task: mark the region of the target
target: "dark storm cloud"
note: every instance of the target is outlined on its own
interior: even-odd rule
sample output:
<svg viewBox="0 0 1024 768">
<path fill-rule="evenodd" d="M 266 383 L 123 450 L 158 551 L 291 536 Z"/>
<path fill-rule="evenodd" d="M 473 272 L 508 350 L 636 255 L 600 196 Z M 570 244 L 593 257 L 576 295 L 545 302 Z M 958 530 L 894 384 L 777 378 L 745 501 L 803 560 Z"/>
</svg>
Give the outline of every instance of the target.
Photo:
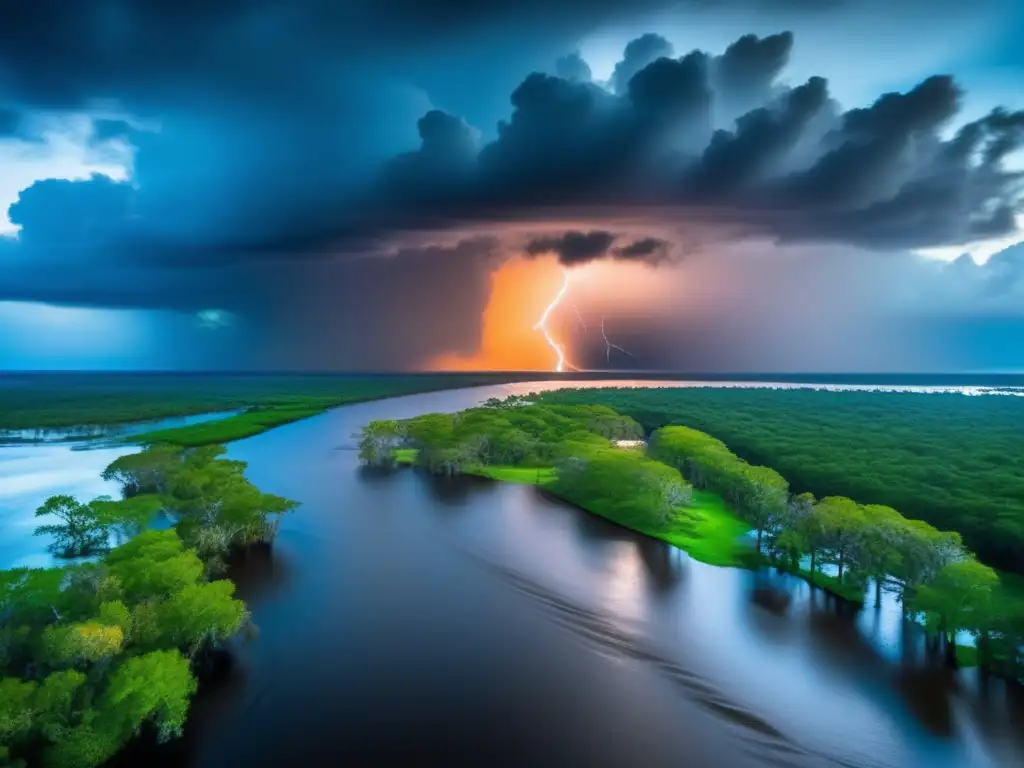
<svg viewBox="0 0 1024 768">
<path fill-rule="evenodd" d="M 479 346 L 480 318 L 489 298 L 491 275 L 505 255 L 496 239 L 468 238 L 452 244 L 402 248 L 386 258 L 306 261 L 256 261 L 182 269 L 164 266 L 124 264 L 112 269 L 98 269 L 90 263 L 66 263 L 58 270 L 43 262 L 0 271 L 0 296 L 4 300 L 38 301 L 84 307 L 159 310 L 165 309 L 196 314 L 208 310 L 225 311 L 238 318 L 238 344 L 211 362 L 217 367 L 341 369 L 399 370 L 426 365 L 439 354 L 473 354 Z M 9 238 L 0 237 L 0 261 L 13 244 Z M 173 343 L 168 339 L 154 339 L 153 344 Z"/>
<path fill-rule="evenodd" d="M 660 58 L 669 58 L 673 56 L 674 48 L 670 42 L 662 36 L 655 33 L 647 33 L 627 43 L 622 60 L 615 66 L 611 78 L 611 86 L 616 93 L 625 93 L 633 76 L 653 62 Z"/>
<path fill-rule="evenodd" d="M 671 258 L 671 243 L 655 237 L 640 238 L 623 245 L 615 245 L 621 236 L 607 231 L 594 230 L 589 232 L 569 231 L 557 236 L 546 235 L 528 240 L 524 247 L 525 254 L 532 257 L 550 254 L 556 255 L 560 263 L 568 267 L 576 266 L 602 259 L 641 262 L 655 267 Z"/>
<path fill-rule="evenodd" d="M 32 128 L 28 113 L 19 107 L 4 106 L 2 98 L 0 98 L 0 140 L 9 139 L 16 139 L 31 142 L 38 141 L 40 137 L 37 132 Z"/>
<path fill-rule="evenodd" d="M 1019 207 L 1015 178 L 1001 163 L 1021 141 L 1021 112 L 997 111 L 944 140 L 943 133 L 960 100 L 952 82 L 939 77 L 863 109 L 840 113 L 819 77 L 791 89 L 778 84 L 794 43 L 792 35 L 745 36 L 725 50 L 678 52 L 655 34 L 628 44 L 609 88 L 596 84 L 578 53 L 554 63 L 603 21 L 672 3 L 529 0 L 521 3 L 384 0 L 359 2 L 234 0 L 212 3 L 115 0 L 99 4 L 39 1 L 13 5 L 0 29 L 0 103 L 30 108 L 89 113 L 95 100 L 125 120 L 95 120 L 93 142 L 127 139 L 135 149 L 130 183 L 104 179 L 38 183 L 23 192 L 10 217 L 21 229 L 19 241 L 0 240 L 0 298 L 89 305 L 229 310 L 274 341 L 275 354 L 298 365 L 408 365 L 445 351 L 473 352 L 491 273 L 508 245 L 443 234 L 478 225 L 522 224 L 522 233 L 534 216 L 574 222 L 549 250 L 569 265 L 597 258 L 659 264 L 681 248 L 659 228 L 620 228 L 614 216 L 657 207 L 682 232 L 693 217 L 774 238 L 909 247 L 957 242 L 973 234 L 1004 234 Z M 795 5 L 751 0 L 711 4 L 717 9 Z M 586 216 L 592 205 L 615 211 L 607 221 Z"/>
<path fill-rule="evenodd" d="M 21 123 L 21 116 L 19 112 L 12 108 L 8 108 L 0 107 L 0 138 L 7 138 L 13 136 L 18 129 Z"/>
<path fill-rule="evenodd" d="M 128 141 L 135 135 L 135 128 L 128 121 L 121 119 L 113 119 L 106 118 L 93 120 L 93 127 L 92 140 L 95 144 L 117 139 Z"/>
<path fill-rule="evenodd" d="M 773 85 L 793 43 L 789 34 L 763 38 L 745 37 L 717 59 L 697 50 L 678 58 L 658 57 L 634 73 L 619 96 L 591 84 L 539 74 L 530 75 L 512 94 L 513 116 L 500 126 L 498 138 L 482 148 L 475 172 L 462 175 L 463 185 L 445 187 L 424 176 L 415 180 L 416 188 L 433 190 L 432 201 L 485 215 L 539 205 L 564 206 L 610 205 L 623 210 L 654 204 L 677 207 L 683 220 L 691 209 L 778 239 L 846 242 L 874 248 L 934 246 L 1008 234 L 1021 207 L 1021 175 L 1003 169 L 1003 160 L 1024 143 L 1021 113 L 1000 109 L 966 126 L 950 140 L 943 133 L 961 109 L 962 91 L 950 75 L 931 76 L 907 91 L 883 94 L 871 105 L 838 113 L 824 78 L 814 77 L 794 89 Z M 712 111 L 721 81 L 728 81 L 731 94 L 756 94 L 765 102 L 739 116 L 731 130 L 712 131 Z"/>
<path fill-rule="evenodd" d="M 557 255 L 560 262 L 567 266 L 573 266 L 601 258 L 607 255 L 616 238 L 613 233 L 602 231 L 581 232 L 577 231 L 570 231 L 556 237 L 545 236 L 528 241 L 524 249 L 529 256 L 536 256 L 552 253 Z"/>
<path fill-rule="evenodd" d="M 581 56 L 579 52 L 577 51 L 558 58 L 555 65 L 555 72 L 558 77 L 569 81 L 588 82 L 592 80 L 592 73 L 590 67 Z"/>
<path fill-rule="evenodd" d="M 140 260 L 155 254 L 195 252 L 203 259 L 232 261 L 250 254 L 307 251 L 309 242 L 348 242 L 357 234 L 408 226 L 445 228 L 453 218 L 518 217 L 544 206 L 614 205 L 623 208 L 652 205 L 710 209 L 708 214 L 779 238 L 837 240 L 873 246 L 923 246 L 1007 232 L 1019 203 L 1014 175 L 1001 170 L 1002 159 L 1021 142 L 1020 113 L 997 111 L 945 142 L 939 134 L 959 108 L 960 91 L 951 78 L 936 75 L 905 93 L 885 94 L 870 106 L 832 116 L 826 81 L 817 77 L 791 90 L 774 84 L 794 45 L 791 33 L 743 36 L 717 57 L 697 50 L 675 58 L 663 37 L 644 35 L 627 44 L 614 78 L 618 95 L 586 80 L 531 73 L 510 93 L 511 113 L 488 142 L 460 116 L 435 108 L 403 121 L 395 110 L 401 98 L 377 81 L 333 80 L 316 69 L 327 61 L 308 40 L 310 62 L 296 55 L 245 73 L 250 85 L 228 96 L 236 101 L 205 101 L 197 90 L 194 111 L 170 111 L 159 131 L 130 133 L 137 150 L 131 191 L 112 197 L 103 181 L 81 182 L 73 204 L 62 214 L 64 187 L 29 190 L 16 215 L 43 220 L 23 209 L 53 204 L 52 216 L 66 218 L 62 237 L 92 245 L 105 236 Z M 258 41 L 268 29 L 254 22 L 267 8 L 240 1 L 200 11 L 187 35 L 220 34 L 228 48 L 245 52 L 249 33 Z M 82 51 L 86 62 L 64 73 L 65 81 L 116 87 L 116 77 L 145 77 L 145 71 L 108 73 L 102 65 L 119 55 Z M 143 4 L 127 15 L 139 41 L 154 33 L 159 21 L 177 29 L 179 11 Z M 731 130 L 712 131 L 715 100 L 757 99 L 765 102 L 739 116 Z M 398 126 L 418 135 L 418 149 L 388 153 L 380 134 Z M 117 120 L 96 122 L 95 137 L 124 135 L 131 125 Z M 18 40 L 5 39 L 2 62 L 33 55 Z M 214 67 L 203 88 L 242 75 L 227 65 Z M 294 24 L 305 23 L 323 8 L 298 4 Z M 162 67 L 173 53 L 156 46 L 149 66 Z M 54 33 L 28 22 L 27 38 Z M 24 239 L 51 238 L 29 223 Z M 807 161 L 798 162 L 791 156 L 798 145 Z M 172 78 L 192 76 L 186 70 L 167 73 Z M 347 107 L 357 103 L 363 111 L 353 117 Z"/>
<path fill-rule="evenodd" d="M 668 241 L 652 237 L 646 237 L 634 241 L 626 245 L 613 248 L 613 258 L 624 261 L 641 261 L 655 266 L 671 258 L 671 245 Z"/>
<path fill-rule="evenodd" d="M 49 179 L 37 182 L 21 193 L 18 200 L 9 207 L 8 215 L 12 223 L 22 228 L 19 239 L 23 248 L 40 256 L 48 255 L 61 260 L 81 254 L 88 254 L 95 249 L 110 245 L 113 240 L 123 234 L 130 220 L 133 192 L 131 185 L 125 182 L 117 182 L 104 175 L 94 175 L 86 182 L 57 179 Z"/>
<path fill-rule="evenodd" d="M 906 170 L 901 161 L 908 150 L 913 151 L 912 140 L 916 138 L 930 139 L 958 111 L 960 92 L 950 76 L 933 76 L 905 94 L 892 93 L 884 95 L 868 108 L 850 110 L 842 116 L 842 127 L 826 140 L 836 147 L 822 155 L 811 169 L 791 177 L 784 182 L 796 205 L 862 205 L 876 199 L 879 194 L 892 193 L 905 176 Z"/>
<path fill-rule="evenodd" d="M 723 110 L 731 116 L 739 115 L 748 110 L 761 106 L 767 100 L 776 79 L 788 62 L 793 45 L 793 34 L 788 31 L 760 38 L 751 34 L 742 37 L 730 45 L 722 55 L 714 59 L 713 80 L 716 93 L 720 98 Z"/>
<path fill-rule="evenodd" d="M 735 132 L 722 130 L 716 131 L 699 161 L 689 171 L 687 181 L 697 199 L 713 200 L 746 188 L 751 182 L 760 181 L 772 162 L 789 151 L 799 139 L 807 122 L 820 112 L 828 98 L 826 81 L 821 78 L 813 78 L 785 95 L 778 106 L 758 108 L 747 113 L 737 120 Z"/>
</svg>

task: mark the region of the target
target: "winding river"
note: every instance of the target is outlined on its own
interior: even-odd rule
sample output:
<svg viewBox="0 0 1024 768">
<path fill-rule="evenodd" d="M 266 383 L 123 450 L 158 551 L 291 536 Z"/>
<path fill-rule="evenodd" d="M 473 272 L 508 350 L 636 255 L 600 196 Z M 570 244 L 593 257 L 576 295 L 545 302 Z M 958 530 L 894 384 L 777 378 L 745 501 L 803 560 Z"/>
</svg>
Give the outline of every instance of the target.
<svg viewBox="0 0 1024 768">
<path fill-rule="evenodd" d="M 229 456 L 249 462 L 248 476 L 262 489 L 301 500 L 304 506 L 284 521 L 272 554 L 253 554 L 232 573 L 260 631 L 256 639 L 238 644 L 233 668 L 199 694 L 182 740 L 154 750 L 141 746 L 122 758 L 125 765 L 207 766 L 433 764 L 775 766 L 1011 766 L 1024 764 L 1024 706 L 1017 691 L 967 671 L 953 675 L 929 663 L 914 627 L 903 627 L 892 600 L 857 611 L 789 577 L 705 566 L 665 544 L 642 537 L 545 496 L 539 489 L 466 478 L 441 482 L 408 469 L 379 474 L 359 468 L 353 435 L 371 419 L 464 409 L 491 396 L 527 392 L 545 385 L 512 385 L 418 395 L 345 407 L 229 445 Z"/>
</svg>

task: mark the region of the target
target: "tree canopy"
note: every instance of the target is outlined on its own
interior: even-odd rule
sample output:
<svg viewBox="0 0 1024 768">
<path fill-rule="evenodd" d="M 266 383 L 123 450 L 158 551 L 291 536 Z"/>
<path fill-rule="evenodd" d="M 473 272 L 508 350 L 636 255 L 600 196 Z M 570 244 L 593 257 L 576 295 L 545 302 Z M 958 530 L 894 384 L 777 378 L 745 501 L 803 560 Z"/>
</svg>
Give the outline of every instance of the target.
<svg viewBox="0 0 1024 768">
<path fill-rule="evenodd" d="M 220 446 L 184 451 L 153 448 L 116 460 L 104 475 L 121 483 L 125 499 L 102 497 L 85 504 L 69 496 L 52 497 L 40 509 L 40 516 L 52 521 L 38 531 L 54 537 L 56 548 L 64 555 L 100 554 L 100 559 L 49 569 L 16 569 L 0 572 L 0 757 L 0 761 L 40 754 L 46 766 L 88 768 L 105 762 L 142 728 L 152 728 L 163 739 L 180 733 L 196 683 L 191 665 L 249 623 L 245 605 L 235 597 L 233 582 L 209 579 L 222 571 L 229 550 L 272 539 L 279 517 L 297 506 L 296 502 L 261 492 L 244 477 L 245 463 L 225 460 Z M 175 526 L 158 531 L 148 527 L 156 514 L 168 514 Z"/>
</svg>

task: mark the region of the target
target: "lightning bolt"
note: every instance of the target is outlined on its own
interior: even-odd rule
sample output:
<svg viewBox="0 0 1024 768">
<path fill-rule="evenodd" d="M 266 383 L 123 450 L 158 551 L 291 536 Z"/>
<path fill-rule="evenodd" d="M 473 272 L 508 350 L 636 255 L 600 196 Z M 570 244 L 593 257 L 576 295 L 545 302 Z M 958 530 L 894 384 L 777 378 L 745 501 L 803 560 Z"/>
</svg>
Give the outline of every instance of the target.
<svg viewBox="0 0 1024 768">
<path fill-rule="evenodd" d="M 568 290 L 570 279 L 568 270 L 563 269 L 563 280 L 560 290 L 546 308 L 537 323 L 533 326 L 534 330 L 540 330 L 543 334 L 547 343 L 556 354 L 555 372 L 563 372 L 567 366 L 574 370 L 579 370 L 567 363 L 564 349 L 553 337 L 547 325 L 548 319 L 551 313 L 563 300 Z"/>
<path fill-rule="evenodd" d="M 608 338 L 605 329 L 605 318 L 602 314 L 600 326 L 602 335 L 606 345 L 606 362 L 610 362 L 610 353 L 613 348 L 623 353 L 635 361 L 636 359 L 634 355 L 627 350 L 620 346 L 611 342 Z"/>
<path fill-rule="evenodd" d="M 575 303 L 572 304 L 572 305 L 580 326 L 582 326 L 584 331 L 589 330 L 586 321 L 584 320 Z"/>
</svg>

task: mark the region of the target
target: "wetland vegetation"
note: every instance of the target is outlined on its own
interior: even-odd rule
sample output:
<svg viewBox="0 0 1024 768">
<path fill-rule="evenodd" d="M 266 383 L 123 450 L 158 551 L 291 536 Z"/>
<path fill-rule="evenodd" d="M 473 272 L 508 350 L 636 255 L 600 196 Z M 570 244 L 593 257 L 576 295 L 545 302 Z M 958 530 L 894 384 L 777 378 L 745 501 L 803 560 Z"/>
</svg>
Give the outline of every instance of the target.
<svg viewBox="0 0 1024 768">
<path fill-rule="evenodd" d="M 260 491 L 244 477 L 245 463 L 224 459 L 222 446 L 181 451 L 164 446 L 125 456 L 110 464 L 104 476 L 121 483 L 124 499 L 102 497 L 85 503 L 69 496 L 50 497 L 37 513 L 51 521 L 36 531 L 50 537 L 56 553 L 69 558 L 92 554 L 93 560 L 50 569 L 18 568 L 0 572 L 0 765 L 42 764 L 56 768 L 89 768 L 103 763 L 139 733 L 148 733 L 163 741 L 180 733 L 197 684 L 196 673 L 211 665 L 224 641 L 250 625 L 245 604 L 234 598 L 235 584 L 222 578 L 230 555 L 272 541 L 281 516 L 298 506 L 294 501 Z M 175 522 L 170 529 L 152 530 L 147 526 L 159 512 Z"/>
<path fill-rule="evenodd" d="M 520 380 L 527 377 L 515 374 L 408 374 L 394 375 L 240 374 L 180 375 L 159 373 L 112 374 L 94 373 L 68 374 L 26 373 L 4 375 L 0 380 L 0 430 L 47 429 L 110 425 L 180 416 L 245 409 L 244 413 L 216 421 L 136 436 L 132 440 L 149 443 L 164 442 L 186 447 L 222 443 L 257 434 L 271 427 L 312 416 L 339 405 L 415 393 Z"/>
</svg>

